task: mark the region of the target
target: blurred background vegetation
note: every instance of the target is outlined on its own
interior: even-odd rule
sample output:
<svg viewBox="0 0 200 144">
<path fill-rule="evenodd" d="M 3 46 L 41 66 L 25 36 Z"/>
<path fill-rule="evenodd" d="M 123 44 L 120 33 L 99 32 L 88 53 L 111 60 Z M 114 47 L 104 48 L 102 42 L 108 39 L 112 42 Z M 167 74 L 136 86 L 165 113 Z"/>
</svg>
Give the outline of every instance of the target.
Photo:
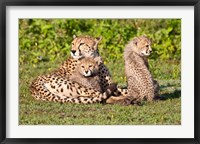
<svg viewBox="0 0 200 144">
<path fill-rule="evenodd" d="M 145 34 L 152 40 L 152 47 L 154 52 L 152 54 L 151 59 L 170 60 L 180 60 L 181 56 L 181 19 L 19 19 L 19 34 L 20 54 L 19 58 L 20 64 L 35 64 L 40 62 L 49 61 L 53 61 L 59 57 L 65 57 L 69 54 L 70 50 L 70 45 L 72 41 L 74 35 L 90 35 L 94 37 L 102 36 L 103 38 L 99 46 L 99 50 L 102 57 L 104 58 L 105 62 L 109 61 L 114 62 L 123 59 L 123 50 L 126 44 L 131 38 Z"/>
</svg>

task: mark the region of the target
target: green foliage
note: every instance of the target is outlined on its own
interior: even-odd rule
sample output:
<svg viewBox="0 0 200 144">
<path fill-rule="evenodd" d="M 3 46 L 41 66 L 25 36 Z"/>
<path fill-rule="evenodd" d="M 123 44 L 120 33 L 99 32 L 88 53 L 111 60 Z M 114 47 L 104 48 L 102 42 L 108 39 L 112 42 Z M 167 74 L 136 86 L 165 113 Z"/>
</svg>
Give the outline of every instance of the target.
<svg viewBox="0 0 200 144">
<path fill-rule="evenodd" d="M 53 61 L 59 57 L 66 57 L 69 53 L 70 49 L 70 45 L 72 40 L 73 35 L 90 35 L 94 37 L 102 36 L 103 38 L 99 46 L 99 50 L 102 56 L 106 62 L 111 61 L 116 62 L 123 59 L 123 50 L 127 42 L 132 38 L 136 36 L 139 36 L 144 34 L 151 38 L 153 42 L 152 47 L 154 51 L 151 57 L 153 59 L 171 59 L 180 60 L 181 56 L 181 19 L 19 19 L 19 33 L 20 55 L 19 59 L 21 64 L 27 63 L 31 64 L 35 64 L 39 62 L 46 61 Z"/>
</svg>

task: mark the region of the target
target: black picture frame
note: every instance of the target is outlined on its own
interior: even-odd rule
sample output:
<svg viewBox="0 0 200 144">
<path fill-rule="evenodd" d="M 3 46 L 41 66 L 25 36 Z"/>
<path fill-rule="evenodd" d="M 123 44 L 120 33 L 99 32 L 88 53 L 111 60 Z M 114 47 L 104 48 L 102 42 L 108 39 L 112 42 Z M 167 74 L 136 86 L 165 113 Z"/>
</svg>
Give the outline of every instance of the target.
<svg viewBox="0 0 200 144">
<path fill-rule="evenodd" d="M 0 0 L 0 64 L 0 68 L 1 72 L 0 79 L 0 86 L 1 90 L 0 97 L 0 142 L 5 144 L 32 143 L 41 143 L 45 144 L 54 143 L 68 143 L 72 144 L 83 143 L 87 144 L 92 143 L 100 144 L 101 143 L 109 144 L 113 143 L 117 144 L 121 143 L 126 144 L 130 144 L 130 143 L 134 144 L 138 143 L 139 144 L 147 143 L 152 144 L 186 144 L 200 144 L 200 105 L 199 90 L 198 86 L 200 81 L 198 75 L 200 71 L 200 67 L 198 63 L 200 60 L 199 55 L 200 57 L 199 45 L 200 47 L 200 0 L 122 0 L 124 1 L 118 0 L 55 0 Z M 194 6 L 195 26 L 194 24 L 195 32 L 195 40 L 194 38 L 195 46 L 195 53 L 194 57 L 195 63 L 195 81 L 194 83 L 195 87 L 194 104 L 195 102 L 194 113 L 194 138 L 130 138 L 124 139 L 118 138 L 120 139 L 108 138 L 110 139 L 102 138 L 66 138 L 68 139 L 62 138 L 63 139 L 53 138 L 50 139 L 44 138 L 29 139 L 25 138 L 6 138 L 6 7 L 9 6 L 65 6 L 63 5 L 70 6 Z"/>
</svg>

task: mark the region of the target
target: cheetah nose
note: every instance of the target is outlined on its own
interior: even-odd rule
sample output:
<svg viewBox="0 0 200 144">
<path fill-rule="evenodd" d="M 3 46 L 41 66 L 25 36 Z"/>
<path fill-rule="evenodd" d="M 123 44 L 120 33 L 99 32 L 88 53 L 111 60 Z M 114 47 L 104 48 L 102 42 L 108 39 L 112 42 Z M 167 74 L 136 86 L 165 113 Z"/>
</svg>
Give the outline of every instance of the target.
<svg viewBox="0 0 200 144">
<path fill-rule="evenodd" d="M 75 54 L 76 50 L 71 50 L 72 53 Z"/>
<path fill-rule="evenodd" d="M 85 71 L 86 75 L 88 72 L 89 71 Z"/>
<path fill-rule="evenodd" d="M 152 49 L 150 47 L 149 51 L 152 52 Z"/>
</svg>

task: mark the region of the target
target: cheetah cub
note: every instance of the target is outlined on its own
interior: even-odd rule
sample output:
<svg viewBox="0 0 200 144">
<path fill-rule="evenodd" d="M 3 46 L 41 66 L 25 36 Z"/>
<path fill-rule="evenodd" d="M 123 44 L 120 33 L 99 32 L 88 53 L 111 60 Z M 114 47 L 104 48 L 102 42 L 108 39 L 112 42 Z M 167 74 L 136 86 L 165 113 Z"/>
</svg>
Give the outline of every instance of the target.
<svg viewBox="0 0 200 144">
<path fill-rule="evenodd" d="M 148 67 L 148 61 L 147 57 L 151 54 L 152 50 L 150 44 L 151 46 L 151 41 L 145 36 L 139 36 L 141 37 L 136 37 L 127 44 L 124 51 L 125 69 L 125 73 L 127 78 L 128 88 L 128 95 L 131 99 L 135 101 L 139 101 L 145 99 L 148 101 L 152 101 L 157 95 L 159 87 L 157 81 L 153 80 L 153 79 Z"/>
<path fill-rule="evenodd" d="M 99 70 L 99 64 L 102 62 L 101 57 L 89 58 L 89 57 L 87 58 L 82 58 L 79 62 L 77 67 L 75 71 L 70 78 L 70 80 L 71 80 L 78 83 L 83 86 L 89 88 L 94 89 L 102 93 L 103 92 L 101 87 L 100 84 L 100 79 L 98 74 Z"/>
</svg>

